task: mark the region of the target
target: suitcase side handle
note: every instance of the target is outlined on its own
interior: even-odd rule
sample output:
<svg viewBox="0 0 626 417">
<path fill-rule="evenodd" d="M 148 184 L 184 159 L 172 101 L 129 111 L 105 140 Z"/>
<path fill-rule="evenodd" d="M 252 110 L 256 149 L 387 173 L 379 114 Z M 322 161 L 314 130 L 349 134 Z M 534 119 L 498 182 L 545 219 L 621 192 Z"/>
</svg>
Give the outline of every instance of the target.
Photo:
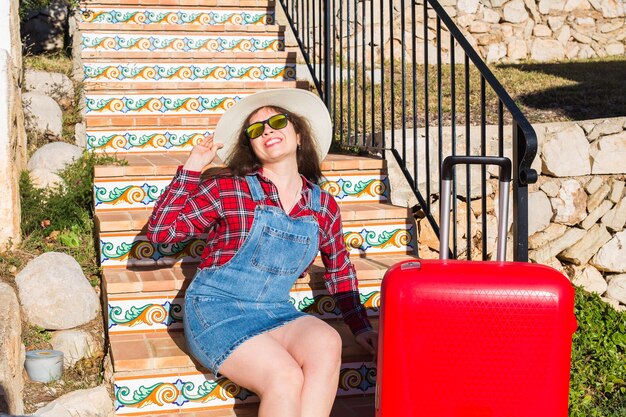
<svg viewBox="0 0 626 417">
<path fill-rule="evenodd" d="M 500 167 L 499 180 L 499 198 L 498 221 L 497 256 L 497 261 L 504 261 L 506 257 L 506 241 L 508 218 L 509 185 L 511 181 L 511 160 L 505 157 L 485 156 L 449 156 L 444 159 L 441 169 L 442 182 L 441 193 L 440 216 L 440 245 L 439 249 L 440 259 L 444 260 L 449 259 L 449 239 L 450 223 L 451 191 L 454 171 L 454 167 L 459 164 L 486 165 L 496 165 Z"/>
</svg>

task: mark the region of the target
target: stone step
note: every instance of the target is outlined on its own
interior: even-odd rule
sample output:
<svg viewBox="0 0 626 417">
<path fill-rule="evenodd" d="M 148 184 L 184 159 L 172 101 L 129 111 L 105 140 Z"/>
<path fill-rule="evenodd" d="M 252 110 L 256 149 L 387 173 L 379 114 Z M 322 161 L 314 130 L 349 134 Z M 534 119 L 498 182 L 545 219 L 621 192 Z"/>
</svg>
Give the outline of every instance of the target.
<svg viewBox="0 0 626 417">
<path fill-rule="evenodd" d="M 144 229 L 140 231 L 110 232 L 99 232 L 100 264 L 102 268 L 171 265 L 193 263 L 199 263 L 206 246 L 206 235 L 171 244 L 155 244 L 148 241 Z M 352 256 L 366 257 L 391 254 L 410 254 L 415 252 L 417 238 L 416 225 L 412 218 L 367 221 L 343 221 L 343 233 L 347 249 Z"/>
<path fill-rule="evenodd" d="M 223 30 L 212 31 L 209 26 L 204 32 L 134 32 L 114 30 L 110 32 L 100 31 L 96 32 L 86 31 L 82 33 L 82 53 L 114 52 L 120 57 L 140 56 L 144 55 L 155 59 L 154 53 L 186 53 L 190 58 L 195 56 L 195 52 L 232 53 L 242 53 L 275 52 L 284 50 L 284 41 L 283 28 L 278 26 L 250 26 L 244 31 L 228 31 L 225 36 Z"/>
<path fill-rule="evenodd" d="M 140 295 L 147 296 L 154 292 L 172 292 L 176 294 L 185 289 L 191 281 L 197 270 L 197 264 L 190 263 L 171 267 L 161 267 L 157 266 L 125 268 L 107 268 L 103 270 L 103 289 L 109 297 L 116 297 L 122 294 L 128 294 L 122 297 L 136 297 Z M 390 267 L 399 262 L 417 258 L 412 254 L 397 254 L 366 258 L 362 257 L 352 257 L 351 261 L 355 268 L 359 282 L 364 283 L 372 281 L 379 282 Z M 325 288 L 323 277 L 326 268 L 318 258 L 310 267 L 307 274 L 296 281 L 295 289 L 308 288 L 318 290 Z"/>
<path fill-rule="evenodd" d="M 183 165 L 189 155 L 188 152 L 173 152 L 166 155 L 158 154 L 134 154 L 120 155 L 119 158 L 124 163 L 120 165 L 99 165 L 94 168 L 94 172 L 96 181 L 102 180 L 106 178 L 139 177 L 167 176 L 171 178 L 176 172 L 178 166 Z M 333 171 L 378 170 L 382 170 L 386 169 L 386 161 L 379 158 L 362 157 L 350 154 L 328 154 L 326 158 L 321 163 L 321 168 L 323 172 Z"/>
<path fill-rule="evenodd" d="M 116 416 L 154 415 L 173 414 L 188 416 L 190 412 L 201 416 L 208 415 L 197 411 L 216 410 L 214 416 L 256 416 L 254 405 L 259 399 L 249 391 L 241 388 L 223 377 L 217 378 L 211 373 L 204 374 L 193 367 L 187 368 L 174 368 L 152 371 L 138 371 L 115 373 L 114 378 Z M 364 403 L 363 396 L 373 397 L 375 389 L 376 370 L 374 362 L 361 361 L 342 364 L 337 393 L 337 401 L 346 400 L 341 408 L 337 407 L 334 415 L 338 417 L 356 416 L 360 417 L 373 416 L 372 401 Z M 241 407 L 248 408 L 243 413 Z"/>
<path fill-rule="evenodd" d="M 230 22 L 213 24 L 209 23 L 201 23 L 197 24 L 185 23 L 163 23 L 139 24 L 129 22 L 125 23 L 78 23 L 78 29 L 84 33 L 114 34 L 119 31 L 126 33 L 134 33 L 135 35 L 146 34 L 148 36 L 164 34 L 172 36 L 177 35 L 183 32 L 187 34 L 213 33 L 221 37 L 222 34 L 265 33 L 284 32 L 287 28 L 283 25 L 256 23 L 249 24 L 244 22 L 238 23 Z M 264 10 L 263 15 L 268 16 L 267 12 Z"/>
<path fill-rule="evenodd" d="M 169 90 L 192 89 L 200 90 L 219 89 L 241 89 L 245 88 L 266 89 L 275 86 L 288 87 L 282 83 L 288 81 L 292 82 L 296 81 L 296 64 L 283 61 L 273 62 L 240 61 L 236 62 L 198 62 L 194 60 L 193 62 L 185 61 L 156 62 L 152 61 L 135 62 L 111 61 L 93 61 L 83 62 L 84 76 L 84 86 L 87 91 L 98 89 L 126 89 L 131 90 L 142 89 Z M 302 83 L 302 87 L 306 89 L 306 83 Z"/>
<path fill-rule="evenodd" d="M 364 222 L 368 220 L 380 220 L 405 219 L 411 215 L 409 208 L 373 202 L 371 203 L 358 204 L 346 203 L 340 204 L 341 215 L 344 222 Z M 142 231 L 147 225 L 148 220 L 151 214 L 151 210 L 121 210 L 119 211 L 97 212 L 96 217 L 96 223 L 100 233 L 131 231 Z M 130 189 L 124 192 L 124 194 L 132 194 L 134 190 Z M 127 197 L 129 201 L 139 197 Z M 148 198 L 146 194 L 143 198 Z"/>
<path fill-rule="evenodd" d="M 194 368 L 202 372 L 209 372 L 188 355 L 185 339 L 184 332 L 180 331 L 142 333 L 132 334 L 110 334 L 110 351 L 114 372 L 126 372 L 167 369 L 172 368 Z M 337 330 L 341 336 L 343 344 L 342 351 L 342 361 L 346 363 L 373 360 L 372 355 L 365 351 L 355 340 L 347 325 L 342 320 L 335 320 L 326 322 Z M 369 319 L 376 330 L 379 321 L 375 318 Z"/>
<path fill-rule="evenodd" d="M 233 52 L 227 51 L 214 52 L 201 50 L 195 51 L 191 54 L 186 51 L 172 51 L 162 52 L 158 51 L 150 52 L 133 52 L 130 56 L 138 61 L 143 60 L 162 60 L 166 62 L 169 60 L 194 60 L 198 59 L 207 60 L 224 60 L 233 58 L 248 59 L 257 59 L 261 61 L 290 57 L 296 57 L 297 53 L 293 51 L 256 51 L 252 52 L 238 51 Z M 81 49 L 81 59 L 86 60 L 114 60 L 129 59 L 128 55 L 120 53 L 116 51 L 98 50 L 87 50 Z"/>
<path fill-rule="evenodd" d="M 226 90 L 248 91 L 252 93 L 261 90 L 285 88 L 296 88 L 307 89 L 310 85 L 307 81 L 287 80 L 279 78 L 271 80 L 237 79 L 231 78 L 229 79 L 217 79 L 204 81 L 190 80 L 166 80 L 124 81 L 105 80 L 99 81 L 86 81 L 84 85 L 87 101 L 92 94 L 105 95 L 122 95 L 122 97 L 113 97 L 123 100 L 135 94 L 146 95 L 150 98 L 162 98 L 161 103 L 164 107 L 160 111 L 171 111 L 166 106 L 165 100 L 175 94 L 177 99 L 191 99 L 217 93 Z M 198 113 L 211 110 L 201 106 L 191 109 Z M 180 97 L 179 93 L 185 93 L 193 97 Z M 126 111 L 134 111 L 127 106 Z M 94 108 L 88 108 L 88 112 L 92 112 Z M 146 112 L 147 108 L 140 110 Z"/>
<path fill-rule="evenodd" d="M 166 332 L 181 330 L 183 326 L 185 289 L 176 291 L 127 294 L 112 294 L 106 296 L 108 334 L 113 335 L 147 333 Z M 297 283 L 290 292 L 290 301 L 299 310 L 325 320 L 341 319 L 341 314 L 335 303 L 334 299 L 325 288 L 312 289 L 310 284 Z M 380 293 L 380 281 L 362 281 L 359 286 L 360 298 L 370 317 L 378 317 Z"/>
<path fill-rule="evenodd" d="M 168 6 L 164 7 L 154 6 L 140 6 L 138 1 L 135 6 L 124 6 L 116 5 L 102 6 L 82 5 L 77 15 L 79 19 L 79 30 L 87 29 L 124 27 L 130 30 L 133 26 L 144 30 L 153 27 L 157 29 L 177 30 L 183 26 L 187 29 L 196 28 L 204 29 L 205 26 L 221 26 L 230 25 L 234 26 L 249 25 L 274 25 L 274 12 L 266 7 L 252 8 L 214 6 L 210 8 L 204 7 L 194 7 Z"/>
<path fill-rule="evenodd" d="M 343 396 L 336 398 L 329 417 L 374 417 L 375 413 L 375 395 L 362 394 L 354 396 Z M 159 413 L 159 417 L 254 417 L 258 417 L 258 404 L 253 403 L 249 404 L 236 404 L 231 408 L 223 408 L 200 411 L 186 411 L 183 415 L 177 411 L 170 413 Z M 115 415 L 135 415 L 139 416 L 146 415 L 152 415 L 151 413 L 145 414 L 139 413 Z"/>
<path fill-rule="evenodd" d="M 157 118 L 167 115 L 184 116 L 200 115 L 205 114 L 221 116 L 229 107 L 244 97 L 253 93 L 255 91 L 217 91 L 197 90 L 180 92 L 176 91 L 158 91 L 151 91 L 97 92 L 91 92 L 85 96 L 85 114 L 87 122 L 92 115 L 100 116 L 104 115 L 113 118 L 120 116 L 126 117 L 139 116 L 153 116 Z"/>
<path fill-rule="evenodd" d="M 96 213 L 103 215 L 99 217 L 100 231 L 107 232 L 129 230 L 140 230 L 145 224 L 152 208 L 167 186 L 171 181 L 171 176 L 161 177 L 126 178 L 98 179 L 94 185 L 94 197 Z M 361 205 L 346 204 L 342 206 L 342 216 L 343 220 L 404 218 L 408 216 L 408 209 L 379 204 L 389 200 L 389 184 L 387 174 L 380 171 L 344 171 L 334 172 L 326 172 L 324 178 L 320 184 L 321 188 L 332 194 L 340 204 L 347 203 L 365 203 Z M 105 214 L 116 211 L 119 215 Z M 147 214 L 140 214 L 147 211 Z"/>
</svg>

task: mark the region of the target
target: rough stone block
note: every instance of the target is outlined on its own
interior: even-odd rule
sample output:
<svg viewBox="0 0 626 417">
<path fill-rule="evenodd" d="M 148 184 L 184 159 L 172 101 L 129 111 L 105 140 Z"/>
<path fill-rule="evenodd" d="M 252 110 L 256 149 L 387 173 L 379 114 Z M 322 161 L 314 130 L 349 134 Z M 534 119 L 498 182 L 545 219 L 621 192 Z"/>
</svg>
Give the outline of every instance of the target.
<svg viewBox="0 0 626 417">
<path fill-rule="evenodd" d="M 611 235 L 604 226 L 596 225 L 586 233 L 584 237 L 560 254 L 558 258 L 566 260 L 577 265 L 583 265 L 587 263 L 605 243 L 611 239 Z"/>
<path fill-rule="evenodd" d="M 16 295 L 12 287 L 0 280 L 0 318 L 0 353 L 0 388 L 0 412 L 7 411 L 12 414 L 24 414 L 23 394 L 23 385 L 24 387 L 23 370 L 25 355 L 22 343 L 20 306 Z"/>
<path fill-rule="evenodd" d="M 592 266 L 587 266 L 575 276 L 572 282 L 575 285 L 580 286 L 589 292 L 594 292 L 600 295 L 604 294 L 608 288 L 608 284 L 602 275 L 597 269 Z"/>
<path fill-rule="evenodd" d="M 550 179 L 546 181 L 540 186 L 541 190 L 545 192 L 547 196 L 552 198 L 557 196 L 560 189 L 560 186 L 557 181 L 558 180 Z"/>
<path fill-rule="evenodd" d="M 590 195 L 594 193 L 604 184 L 604 180 L 601 177 L 595 176 L 591 178 L 591 179 L 584 187 L 588 194 L 590 194 Z"/>
<path fill-rule="evenodd" d="M 556 213 L 554 218 L 554 222 L 569 225 L 575 225 L 584 219 L 587 213 L 586 209 L 587 195 L 577 180 L 569 179 L 562 182 L 561 188 L 556 198 L 551 199 L 552 206 Z"/>
<path fill-rule="evenodd" d="M 549 199 L 543 191 L 537 191 L 539 192 L 529 193 L 528 207 L 530 215 L 528 221 L 528 231 L 529 235 L 532 235 L 539 231 L 543 230 L 550 225 L 550 220 L 552 219 L 553 213 L 552 207 Z"/>
<path fill-rule="evenodd" d="M 602 218 L 602 222 L 609 230 L 617 232 L 617 231 L 621 231 L 626 223 L 626 196 L 611 210 L 605 214 Z"/>
<path fill-rule="evenodd" d="M 624 188 L 626 183 L 624 181 L 614 180 L 613 182 L 610 196 L 610 200 L 614 203 L 616 203 L 620 201 L 623 195 Z"/>
<path fill-rule="evenodd" d="M 99 298 L 85 277 L 81 267 L 72 257 L 66 254 L 55 252 L 47 252 L 32 260 L 26 266 L 16 277 L 16 283 L 18 287 L 18 293 L 25 317 L 29 323 L 53 330 L 69 329 L 86 323 L 94 319 L 100 310 Z"/>
<path fill-rule="evenodd" d="M 585 236 L 587 232 L 583 229 L 575 228 L 569 228 L 563 235 L 555 240 L 546 243 L 538 249 L 529 252 L 529 258 L 535 262 L 542 263 L 551 258 L 556 256 L 564 250 L 572 246 Z"/>
<path fill-rule="evenodd" d="M 602 271 L 621 273 L 626 272 L 626 231 L 621 231 L 623 232 L 616 233 L 610 241 L 601 247 L 597 254 L 592 259 L 591 264 Z"/>
<path fill-rule="evenodd" d="M 529 249 L 536 249 L 540 248 L 544 246 L 550 242 L 557 239 L 563 235 L 567 230 L 567 226 L 560 224 L 555 223 L 551 223 L 547 228 L 540 232 L 534 234 L 529 237 Z"/>
<path fill-rule="evenodd" d="M 581 225 L 585 229 L 590 229 L 593 225 L 597 223 L 599 219 L 607 213 L 613 206 L 611 202 L 605 199 L 596 209 L 589 213 L 587 217 L 583 221 Z"/>
<path fill-rule="evenodd" d="M 626 274 L 622 274 L 611 277 L 607 290 L 607 297 L 617 300 L 622 304 L 626 304 Z"/>
<path fill-rule="evenodd" d="M 520 0 L 513 0 L 505 4 L 503 9 L 504 21 L 512 23 L 521 23 L 526 21 L 529 17 L 528 13 L 525 6 L 524 1 Z"/>
<path fill-rule="evenodd" d="M 587 201 L 587 208 L 588 212 L 591 212 L 597 208 L 606 198 L 609 194 L 611 190 L 610 186 L 604 182 L 597 191 L 590 195 Z"/>
<path fill-rule="evenodd" d="M 544 167 L 543 172 L 559 177 L 588 175 L 591 171 L 589 156 L 589 143 L 582 128 L 575 124 L 572 124 L 561 131 L 555 134 L 554 138 L 543 145 L 541 155 Z"/>
</svg>

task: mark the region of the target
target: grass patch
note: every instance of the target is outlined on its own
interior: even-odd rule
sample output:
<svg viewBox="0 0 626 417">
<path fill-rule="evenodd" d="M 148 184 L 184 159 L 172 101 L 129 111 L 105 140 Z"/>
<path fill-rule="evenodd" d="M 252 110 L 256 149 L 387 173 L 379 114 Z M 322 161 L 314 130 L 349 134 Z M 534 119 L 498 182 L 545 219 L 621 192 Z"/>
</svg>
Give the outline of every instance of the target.
<svg viewBox="0 0 626 417">
<path fill-rule="evenodd" d="M 397 59 L 392 76 L 390 69 L 390 62 L 386 62 L 383 76 L 384 92 L 379 84 L 373 84 L 369 81 L 370 71 L 366 70 L 365 81 L 360 67 L 355 75 L 354 68 L 350 69 L 351 83 L 347 83 L 346 74 L 342 85 L 337 84 L 334 92 L 336 113 L 335 126 L 347 133 L 349 124 L 354 133 L 354 126 L 358 126 L 358 131 L 375 132 L 391 129 L 392 111 L 394 128 L 398 129 L 404 124 L 408 127 L 425 127 L 427 107 L 430 126 L 438 126 L 440 110 L 443 125 L 450 125 L 455 111 L 454 119 L 458 125 L 480 123 L 483 104 L 481 96 L 481 75 L 473 65 L 468 68 L 469 82 L 466 83 L 466 73 L 464 64 L 448 65 L 442 65 L 440 78 L 436 66 L 410 65 L 403 66 Z M 626 116 L 626 97 L 622 93 L 626 88 L 626 57 L 613 57 L 599 59 L 555 63 L 529 63 L 492 65 L 491 70 L 523 113 L 531 123 L 538 123 Z M 485 119 L 488 124 L 497 124 L 499 100 L 490 86 L 486 83 L 484 101 Z M 505 123 L 510 123 L 512 118 L 505 107 L 503 116 Z M 469 115 L 464 107 L 469 96 Z M 441 110 L 437 99 L 441 94 Z M 428 106 L 425 98 L 428 90 Z M 454 72 L 454 87 L 451 79 Z M 385 126 L 381 123 L 384 114 Z M 470 92 L 466 95 L 466 84 Z"/>
<path fill-rule="evenodd" d="M 24 56 L 24 67 L 29 69 L 40 70 L 48 72 L 62 73 L 71 78 L 73 69 L 72 57 L 63 52 L 57 52 L 57 53 L 38 55 L 28 55 Z"/>
<path fill-rule="evenodd" d="M 570 417 L 618 417 L 626 415 L 626 312 L 619 312 L 604 302 L 598 296 L 577 288 L 576 294 L 575 311 L 578 323 L 578 329 L 574 335 L 573 342 L 570 393 Z"/>
</svg>

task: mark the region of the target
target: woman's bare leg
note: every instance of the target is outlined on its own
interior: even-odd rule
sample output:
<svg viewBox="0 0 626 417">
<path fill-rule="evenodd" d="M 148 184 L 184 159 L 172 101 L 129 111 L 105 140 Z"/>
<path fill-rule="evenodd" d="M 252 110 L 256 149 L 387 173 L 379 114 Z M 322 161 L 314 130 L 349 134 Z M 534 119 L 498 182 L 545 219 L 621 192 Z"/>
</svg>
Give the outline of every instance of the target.
<svg viewBox="0 0 626 417">
<path fill-rule="evenodd" d="M 305 316 L 269 332 L 271 336 L 275 338 L 297 362 L 302 370 L 304 378 L 301 397 L 301 417 L 328 417 L 330 413 L 336 395 L 340 370 L 342 345 L 340 336 L 330 325 L 312 316 Z"/>
<path fill-rule="evenodd" d="M 279 342 L 267 333 L 265 333 L 251 338 L 235 349 L 222 365 L 219 372 L 237 384 L 253 391 L 261 398 L 258 417 L 301 417 L 301 398 L 304 378 L 301 366 Z"/>
</svg>

